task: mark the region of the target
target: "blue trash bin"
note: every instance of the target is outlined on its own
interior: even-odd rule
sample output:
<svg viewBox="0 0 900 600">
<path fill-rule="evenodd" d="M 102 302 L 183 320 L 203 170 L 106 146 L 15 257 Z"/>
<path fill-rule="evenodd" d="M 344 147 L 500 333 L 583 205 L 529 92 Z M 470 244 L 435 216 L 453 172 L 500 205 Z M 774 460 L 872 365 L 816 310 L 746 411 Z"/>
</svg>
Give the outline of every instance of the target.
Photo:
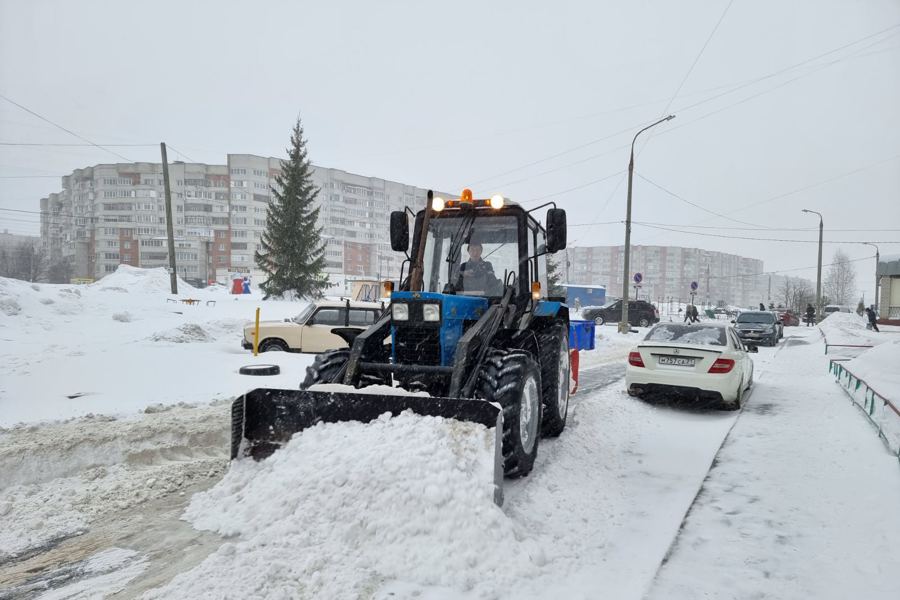
<svg viewBox="0 0 900 600">
<path fill-rule="evenodd" d="M 570 320 L 569 329 L 569 348 L 580 350 L 591 350 L 595 349 L 595 322 L 591 320 Z"/>
</svg>

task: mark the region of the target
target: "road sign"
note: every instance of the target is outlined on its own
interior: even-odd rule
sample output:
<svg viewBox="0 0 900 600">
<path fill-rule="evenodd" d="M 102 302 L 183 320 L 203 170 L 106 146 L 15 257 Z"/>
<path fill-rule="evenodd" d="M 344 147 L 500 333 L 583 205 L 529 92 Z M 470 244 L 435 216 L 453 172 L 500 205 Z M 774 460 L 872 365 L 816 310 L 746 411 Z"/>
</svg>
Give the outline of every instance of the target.
<svg viewBox="0 0 900 600">
<path fill-rule="evenodd" d="M 698 284 L 696 281 L 692 281 L 690 285 L 691 289 L 691 290 L 696 291 L 698 288 Z"/>
<path fill-rule="evenodd" d="M 639 272 L 638 272 L 634 274 L 633 278 L 635 283 L 641 283 L 642 279 L 642 274 Z"/>
</svg>

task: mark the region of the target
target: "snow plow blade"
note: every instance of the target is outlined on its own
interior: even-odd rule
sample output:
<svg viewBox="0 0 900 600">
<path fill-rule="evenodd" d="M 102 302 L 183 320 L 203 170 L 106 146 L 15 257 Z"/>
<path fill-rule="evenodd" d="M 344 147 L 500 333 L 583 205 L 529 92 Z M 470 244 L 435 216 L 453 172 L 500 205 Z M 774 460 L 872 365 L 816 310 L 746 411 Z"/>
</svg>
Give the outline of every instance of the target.
<svg viewBox="0 0 900 600">
<path fill-rule="evenodd" d="M 481 424 L 491 430 L 494 438 L 494 500 L 498 505 L 502 504 L 503 459 L 502 454 L 502 410 L 494 404 L 481 400 L 403 395 L 366 394 L 363 387 L 359 393 L 333 392 L 302 390 L 255 389 L 234 400 L 232 408 L 231 460 L 248 457 L 256 460 L 265 459 L 290 440 L 293 435 L 317 424 L 350 421 L 369 422 L 388 412 L 395 416 L 406 410 L 425 416 L 431 416 Z"/>
</svg>

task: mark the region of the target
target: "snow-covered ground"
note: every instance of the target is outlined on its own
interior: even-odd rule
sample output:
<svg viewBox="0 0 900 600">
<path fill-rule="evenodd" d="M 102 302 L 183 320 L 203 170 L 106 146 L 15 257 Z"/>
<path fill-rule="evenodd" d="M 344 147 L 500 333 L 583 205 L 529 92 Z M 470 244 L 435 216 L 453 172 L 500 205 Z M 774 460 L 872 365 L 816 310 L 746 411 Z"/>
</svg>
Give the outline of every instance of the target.
<svg viewBox="0 0 900 600">
<path fill-rule="evenodd" d="M 207 403 L 214 399 L 232 397 L 261 382 L 270 387 L 296 387 L 312 357 L 306 355 L 269 353 L 255 358 L 240 346 L 243 325 L 253 320 L 257 306 L 262 306 L 261 319 L 281 319 L 297 316 L 304 303 L 269 301 L 262 303 L 258 294 L 232 296 L 219 287 L 198 290 L 181 281 L 178 296 L 169 295 L 169 275 L 162 269 L 139 269 L 122 265 L 118 271 L 91 285 L 34 284 L 0 277 L 0 358 L 4 367 L 0 398 L 0 427 L 96 414 L 134 414 L 149 406 L 185 403 Z M 240 366 L 257 362 L 276 363 L 282 367 L 282 375 L 251 382 L 237 371 Z M 191 305 L 179 301 L 188 298 L 201 300 Z"/>
<path fill-rule="evenodd" d="M 582 374 L 566 430 L 559 439 L 541 439 L 536 469 L 525 479 L 506 481 L 504 507 L 493 504 L 488 483 L 490 450 L 484 427 L 407 414 L 367 424 L 323 424 L 307 430 L 266 461 L 228 463 L 229 399 L 261 382 L 237 375 L 237 367 L 254 361 L 239 345 L 241 325 L 262 305 L 263 318 L 293 317 L 303 305 L 190 289 L 178 296 L 204 300 L 196 306 L 168 303 L 166 273 L 126 270 L 91 286 L 44 286 L 0 279 L 0 321 L 6 370 L 0 389 L 0 511 L 0 598 L 448 598 L 838 597 L 895 598 L 900 585 L 898 546 L 900 516 L 889 508 L 900 491 L 900 468 L 830 376 L 818 329 L 787 328 L 785 342 L 756 354 L 756 386 L 741 413 L 650 406 L 625 395 L 622 381 L 628 349 L 645 333 L 619 335 L 613 327 L 598 328 L 595 351 L 581 353 Z M 270 386 L 295 388 L 311 356 L 266 353 L 260 361 L 281 363 L 283 376 L 264 380 Z"/>
</svg>

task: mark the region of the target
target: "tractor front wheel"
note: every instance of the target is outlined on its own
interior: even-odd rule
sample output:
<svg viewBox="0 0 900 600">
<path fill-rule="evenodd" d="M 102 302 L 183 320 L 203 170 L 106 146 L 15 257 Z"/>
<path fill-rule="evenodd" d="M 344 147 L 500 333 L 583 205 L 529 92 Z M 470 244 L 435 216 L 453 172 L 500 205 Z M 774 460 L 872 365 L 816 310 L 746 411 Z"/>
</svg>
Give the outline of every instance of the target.
<svg viewBox="0 0 900 600">
<path fill-rule="evenodd" d="M 478 388 L 480 397 L 488 401 L 498 403 L 503 412 L 502 453 L 504 461 L 504 474 L 508 477 L 521 477 L 531 473 L 537 453 L 540 432 L 541 410 L 541 380 L 539 367 L 530 355 L 521 351 L 495 351 L 487 359 L 479 375 Z"/>
<path fill-rule="evenodd" d="M 316 356 L 311 366 L 307 366 L 305 380 L 300 384 L 300 389 L 306 389 L 315 384 L 326 383 L 341 383 L 341 381 L 334 381 L 335 377 L 341 372 L 349 359 L 350 351 L 347 349 L 338 349 L 325 352 Z"/>
</svg>

